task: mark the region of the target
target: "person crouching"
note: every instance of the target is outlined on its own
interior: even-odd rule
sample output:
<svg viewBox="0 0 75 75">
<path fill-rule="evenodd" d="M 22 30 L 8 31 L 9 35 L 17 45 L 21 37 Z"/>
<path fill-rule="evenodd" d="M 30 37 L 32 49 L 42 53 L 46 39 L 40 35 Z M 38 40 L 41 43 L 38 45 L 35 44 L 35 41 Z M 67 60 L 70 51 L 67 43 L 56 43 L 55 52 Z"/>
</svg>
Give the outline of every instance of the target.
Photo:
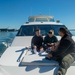
<svg viewBox="0 0 75 75">
<path fill-rule="evenodd" d="M 43 42 L 43 38 L 40 33 L 40 29 L 36 29 L 35 35 L 33 37 L 31 43 L 32 50 L 34 53 L 39 52 L 42 50 L 43 50 L 43 45 L 42 47 Z"/>
</svg>

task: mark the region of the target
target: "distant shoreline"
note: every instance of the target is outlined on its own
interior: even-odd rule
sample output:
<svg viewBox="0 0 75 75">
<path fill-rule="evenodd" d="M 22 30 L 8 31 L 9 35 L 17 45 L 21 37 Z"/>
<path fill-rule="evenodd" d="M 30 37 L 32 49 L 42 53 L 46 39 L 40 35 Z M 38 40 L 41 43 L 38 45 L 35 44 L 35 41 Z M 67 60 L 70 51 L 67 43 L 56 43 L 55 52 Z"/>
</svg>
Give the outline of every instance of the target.
<svg viewBox="0 0 75 75">
<path fill-rule="evenodd" d="M 0 32 L 14 32 L 19 30 L 17 29 L 11 29 L 3 28 L 5 29 L 0 29 Z"/>
</svg>

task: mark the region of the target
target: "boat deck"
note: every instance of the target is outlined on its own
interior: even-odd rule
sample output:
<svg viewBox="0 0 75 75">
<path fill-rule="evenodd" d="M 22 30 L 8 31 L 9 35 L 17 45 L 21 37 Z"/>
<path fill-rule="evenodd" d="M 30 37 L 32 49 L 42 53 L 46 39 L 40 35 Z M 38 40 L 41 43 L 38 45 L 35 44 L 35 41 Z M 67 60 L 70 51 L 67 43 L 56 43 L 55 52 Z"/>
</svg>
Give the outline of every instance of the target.
<svg viewBox="0 0 75 75">
<path fill-rule="evenodd" d="M 40 56 L 37 54 L 32 54 L 30 50 L 28 49 L 23 48 L 25 47 L 9 47 L 4 53 L 1 58 L 0 61 L 0 66 L 1 64 L 0 69 L 1 67 L 4 68 L 7 72 L 12 73 L 8 75 L 15 75 L 13 74 L 20 75 L 34 75 L 32 74 L 41 75 L 55 75 L 59 67 L 58 64 L 58 62 L 54 61 L 50 61 L 45 59 L 45 56 L 48 54 L 44 53 Z M 75 64 L 73 64 L 68 70 L 66 75 L 75 75 L 73 74 L 75 71 Z"/>
</svg>

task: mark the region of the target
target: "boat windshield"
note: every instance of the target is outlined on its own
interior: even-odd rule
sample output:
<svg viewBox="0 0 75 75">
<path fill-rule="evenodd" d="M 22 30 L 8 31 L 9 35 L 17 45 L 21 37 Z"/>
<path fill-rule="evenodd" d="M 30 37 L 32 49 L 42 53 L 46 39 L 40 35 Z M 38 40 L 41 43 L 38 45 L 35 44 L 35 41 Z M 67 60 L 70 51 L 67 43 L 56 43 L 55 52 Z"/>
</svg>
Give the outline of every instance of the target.
<svg viewBox="0 0 75 75">
<path fill-rule="evenodd" d="M 39 28 L 41 30 L 41 34 L 44 36 L 48 34 L 49 30 L 54 30 L 55 35 L 58 36 L 59 29 L 62 27 L 66 28 L 65 25 L 51 25 L 47 24 L 49 25 L 24 25 L 20 27 L 22 28 L 20 28 L 18 33 L 17 36 L 31 36 L 35 35 L 35 30 Z M 68 33 L 71 35 L 72 35 L 70 32 Z"/>
</svg>

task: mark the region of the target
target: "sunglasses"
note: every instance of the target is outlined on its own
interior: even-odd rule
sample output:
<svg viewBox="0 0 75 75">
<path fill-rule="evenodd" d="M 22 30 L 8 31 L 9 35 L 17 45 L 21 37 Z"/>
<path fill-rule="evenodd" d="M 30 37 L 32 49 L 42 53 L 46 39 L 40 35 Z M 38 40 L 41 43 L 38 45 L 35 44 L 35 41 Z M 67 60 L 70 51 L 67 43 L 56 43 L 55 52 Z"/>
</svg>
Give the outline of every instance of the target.
<svg viewBox="0 0 75 75">
<path fill-rule="evenodd" d="M 52 34 L 52 32 L 47 32 L 50 34 Z"/>
</svg>

